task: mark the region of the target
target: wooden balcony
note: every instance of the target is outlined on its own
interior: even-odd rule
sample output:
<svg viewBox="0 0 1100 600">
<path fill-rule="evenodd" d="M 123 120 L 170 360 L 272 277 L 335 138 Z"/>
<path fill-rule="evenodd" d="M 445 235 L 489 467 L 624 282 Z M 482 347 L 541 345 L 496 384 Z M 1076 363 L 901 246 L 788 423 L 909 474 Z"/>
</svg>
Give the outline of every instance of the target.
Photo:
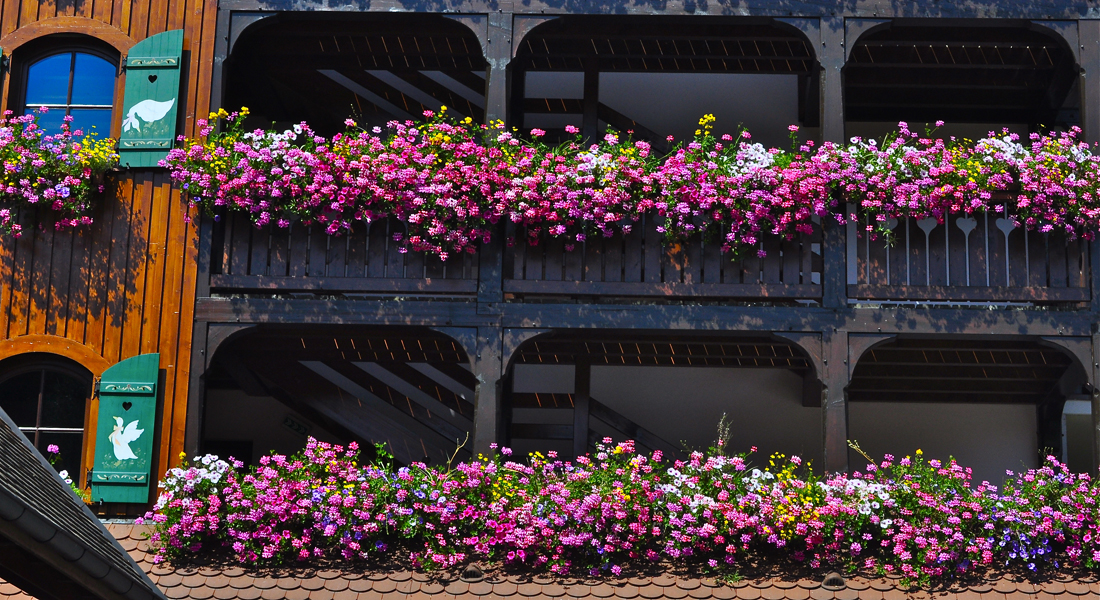
<svg viewBox="0 0 1100 600">
<path fill-rule="evenodd" d="M 1091 300 L 1089 242 L 1067 240 L 1063 232 L 1025 232 L 999 216 L 951 217 L 944 225 L 931 220 L 895 223 L 893 243 L 867 236 L 864 224 L 850 224 L 831 239 L 843 246 L 848 259 L 825 264 L 821 231 L 789 240 L 767 235 L 756 250 L 735 257 L 721 252 L 719 242 L 696 236 L 681 243 L 667 243 L 653 218 L 638 222 L 630 233 L 607 238 L 596 236 L 572 245 L 544 234 L 535 245 L 527 244 L 524 229 L 501 225 L 501 236 L 516 242 L 487 247 L 443 261 L 429 253 L 404 253 L 394 236 L 405 231 L 397 220 L 380 221 L 346 236 L 332 237 L 315 225 L 257 229 L 238 214 L 219 221 L 212 236 L 211 292 L 215 294 L 363 295 L 476 298 L 495 289 L 495 297 L 513 301 L 619 298 L 635 300 L 687 300 L 779 303 L 820 301 L 827 272 L 846 268 L 848 302 L 998 302 L 1052 304 L 1082 303 Z M 503 271 L 500 279 L 479 277 Z"/>
<path fill-rule="evenodd" d="M 478 288 L 479 265 L 476 254 L 464 254 L 442 261 L 432 253 L 404 253 L 393 235 L 404 232 L 404 226 L 395 220 L 377 222 L 368 227 L 359 227 L 349 236 L 329 236 L 322 227 L 294 224 L 288 229 L 269 227 L 258 229 L 241 215 L 231 215 L 215 234 L 211 286 L 212 291 L 240 293 L 389 294 L 419 294 L 474 295 Z"/>
<path fill-rule="evenodd" d="M 1089 243 L 1080 239 L 1071 241 L 1060 231 L 1045 233 L 1014 228 L 1009 220 L 997 215 L 983 214 L 968 218 L 953 216 L 941 225 L 933 219 L 895 221 L 893 244 L 881 238 L 873 241 L 866 231 L 866 222 L 847 227 L 848 297 L 855 300 L 1020 302 L 1047 303 L 1068 303 L 1090 301 L 1089 272 Z"/>
<path fill-rule="evenodd" d="M 778 236 L 766 236 L 758 248 L 766 254 L 762 258 L 754 251 L 744 251 L 736 260 L 721 252 L 721 241 L 695 236 L 682 243 L 666 244 L 654 219 L 642 219 L 628 235 L 618 234 L 609 238 L 594 236 L 570 250 L 563 239 L 554 239 L 544 234 L 536 245 L 523 244 L 524 237 L 520 231 L 517 243 L 506 250 L 504 261 L 504 292 L 518 296 L 590 296 L 682 298 L 767 299 L 773 300 L 816 299 L 821 298 L 821 272 L 820 234 L 785 240 Z"/>
</svg>

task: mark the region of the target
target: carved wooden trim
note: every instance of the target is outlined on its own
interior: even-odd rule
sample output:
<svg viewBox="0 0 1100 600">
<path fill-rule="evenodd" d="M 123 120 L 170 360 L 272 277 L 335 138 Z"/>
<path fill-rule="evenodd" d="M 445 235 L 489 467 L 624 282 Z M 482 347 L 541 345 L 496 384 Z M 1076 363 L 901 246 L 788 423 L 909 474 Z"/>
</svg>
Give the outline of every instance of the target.
<svg viewBox="0 0 1100 600">
<path fill-rule="evenodd" d="M 121 30 L 101 21 L 75 16 L 61 16 L 41 20 L 21 27 L 0 39 L 0 47 L 9 54 L 22 45 L 43 36 L 60 33 L 75 33 L 89 36 L 107 43 L 116 49 L 123 55 L 138 42 Z"/>
<path fill-rule="evenodd" d="M 9 358 L 21 354 L 32 352 L 48 353 L 71 359 L 90 371 L 96 379 L 113 364 L 89 347 L 64 337 L 48 335 L 26 335 L 7 340 L 0 341 L 0 358 Z"/>
</svg>

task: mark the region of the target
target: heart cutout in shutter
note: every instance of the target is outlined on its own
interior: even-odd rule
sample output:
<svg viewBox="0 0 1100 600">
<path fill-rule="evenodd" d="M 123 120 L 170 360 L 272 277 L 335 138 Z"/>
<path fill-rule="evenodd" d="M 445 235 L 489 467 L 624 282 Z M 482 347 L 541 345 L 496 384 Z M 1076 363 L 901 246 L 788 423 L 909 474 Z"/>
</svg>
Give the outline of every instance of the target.
<svg viewBox="0 0 1100 600">
<path fill-rule="evenodd" d="M 127 401 L 122 403 L 122 406 L 125 411 L 128 411 L 133 406 L 132 402 Z"/>
<path fill-rule="evenodd" d="M 149 74 L 148 79 L 150 83 L 154 83 L 157 79 L 158 78 L 157 75 L 153 74 L 155 75 L 150 75 Z"/>
</svg>

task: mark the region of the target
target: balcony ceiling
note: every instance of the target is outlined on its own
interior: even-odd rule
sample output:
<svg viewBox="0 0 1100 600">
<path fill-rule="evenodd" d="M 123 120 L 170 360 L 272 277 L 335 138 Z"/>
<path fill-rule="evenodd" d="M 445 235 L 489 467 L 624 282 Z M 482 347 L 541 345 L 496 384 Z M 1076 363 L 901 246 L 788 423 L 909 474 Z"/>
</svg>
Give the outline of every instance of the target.
<svg viewBox="0 0 1100 600">
<path fill-rule="evenodd" d="M 845 117 L 852 121 L 931 121 L 1039 124 L 1054 125 L 1077 76 L 1074 59 L 1061 43 L 1039 32 L 1018 28 L 967 28 L 894 27 L 865 37 L 853 47 L 845 71 Z"/>
<path fill-rule="evenodd" d="M 1071 359 L 1061 351 L 1029 341 L 967 341 L 908 339 L 877 347 L 864 354 L 856 364 L 848 391 L 850 401 L 893 401 L 1037 404 L 1048 401 L 1071 364 Z"/>
</svg>

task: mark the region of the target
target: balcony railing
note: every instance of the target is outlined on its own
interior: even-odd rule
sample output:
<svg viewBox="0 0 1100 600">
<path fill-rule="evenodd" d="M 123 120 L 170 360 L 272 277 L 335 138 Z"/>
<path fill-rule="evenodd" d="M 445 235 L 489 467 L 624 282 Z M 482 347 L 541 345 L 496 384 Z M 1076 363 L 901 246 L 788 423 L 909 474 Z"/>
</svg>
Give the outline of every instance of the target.
<svg viewBox="0 0 1100 600">
<path fill-rule="evenodd" d="M 329 236 L 319 225 L 307 226 L 296 223 L 287 229 L 269 227 L 258 229 L 241 215 L 232 215 L 226 221 L 220 240 L 215 236 L 214 265 L 210 287 L 216 291 L 261 292 L 440 294 L 476 294 L 478 286 L 479 264 L 475 254 L 462 254 L 442 261 L 435 254 L 420 252 L 404 252 L 394 235 L 404 233 L 404 226 L 394 219 L 374 223 L 346 236 Z"/>
<path fill-rule="evenodd" d="M 442 261 L 432 253 L 404 253 L 395 237 L 405 229 L 397 220 L 380 221 L 346 236 L 328 236 L 321 227 L 295 224 L 289 229 L 253 227 L 245 217 L 229 216 L 214 230 L 211 291 L 218 294 L 236 293 L 337 295 L 341 294 L 477 296 L 491 287 L 512 300 L 612 297 L 663 300 L 751 301 L 780 302 L 821 300 L 826 270 L 847 268 L 847 296 L 850 301 L 900 301 L 1077 303 L 1091 300 L 1089 244 L 1082 240 L 1069 241 L 1063 232 L 1026 232 L 998 215 L 978 215 L 972 218 L 953 216 L 945 223 L 903 220 L 894 224 L 892 241 L 868 236 L 864 224 L 850 224 L 844 231 L 847 263 L 824 264 L 820 230 L 791 240 L 766 235 L 758 247 L 733 256 L 721 252 L 720 241 L 698 236 L 676 243 L 667 243 L 653 219 L 639 221 L 628 235 L 592 236 L 586 242 L 572 244 L 543 235 L 534 246 L 526 243 L 526 231 L 510 225 L 501 231 L 510 241 L 499 255 L 490 247 Z M 500 264 L 504 275 L 496 282 L 479 280 L 482 267 Z"/>
<path fill-rule="evenodd" d="M 819 236 L 803 236 L 790 240 L 770 235 L 765 237 L 758 249 L 764 252 L 763 258 L 754 250 L 743 251 L 738 258 L 722 253 L 720 240 L 710 240 L 698 235 L 681 243 L 666 244 L 654 218 L 642 218 L 629 234 L 610 237 L 593 236 L 569 249 L 566 242 L 544 234 L 535 245 L 524 244 L 522 232 L 518 232 L 519 241 L 506 251 L 504 261 L 504 292 L 517 295 L 550 296 L 559 295 L 727 298 L 812 299 L 821 297 L 820 273 L 821 263 Z"/>
<path fill-rule="evenodd" d="M 1090 299 L 1089 276 L 1089 244 L 1082 240 L 1068 241 L 1064 232 L 1056 230 L 1046 233 L 1015 228 L 1009 219 L 991 213 L 968 217 L 952 216 L 942 224 L 933 219 L 892 221 L 894 237 L 891 243 L 882 237 L 872 240 L 866 229 L 866 222 L 847 226 L 848 298 L 874 300 L 994 301 L 1015 302 L 1082 302 Z"/>
</svg>

